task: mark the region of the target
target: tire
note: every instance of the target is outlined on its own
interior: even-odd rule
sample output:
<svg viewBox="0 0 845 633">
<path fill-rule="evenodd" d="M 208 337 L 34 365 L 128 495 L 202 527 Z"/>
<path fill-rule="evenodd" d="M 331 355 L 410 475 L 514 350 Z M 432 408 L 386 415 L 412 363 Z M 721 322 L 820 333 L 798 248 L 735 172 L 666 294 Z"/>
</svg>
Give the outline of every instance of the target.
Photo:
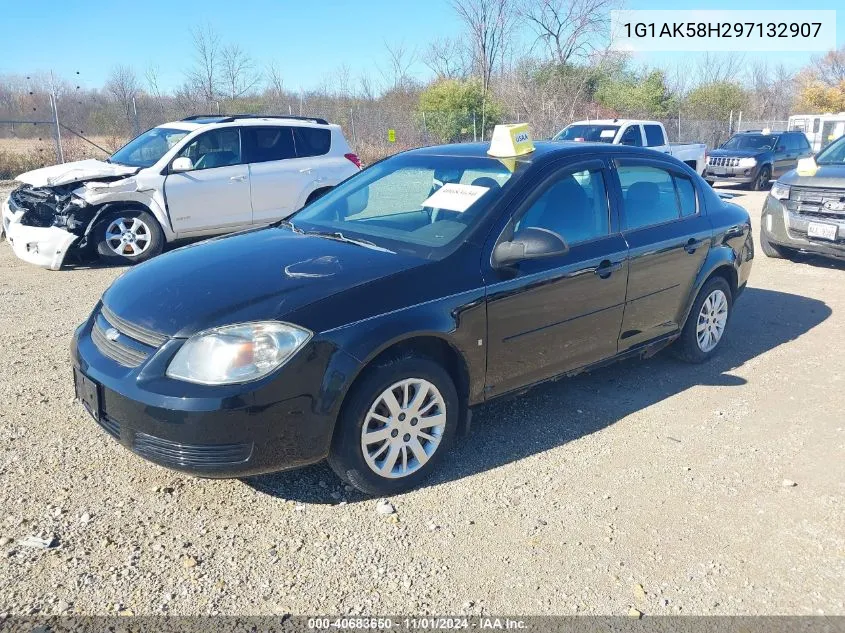
<svg viewBox="0 0 845 633">
<path fill-rule="evenodd" d="M 454 439 L 459 420 L 460 403 L 454 383 L 448 372 L 436 362 L 422 357 L 406 356 L 368 368 L 347 396 L 341 410 L 328 459 L 329 465 L 341 479 L 367 495 L 388 496 L 419 486 L 436 468 Z M 391 413 L 383 399 L 392 387 L 397 401 Z M 365 448 L 363 435 L 366 423 L 368 433 L 388 432 L 385 436 L 375 435 Z M 416 421 L 426 419 L 430 422 L 436 416 L 443 426 L 422 426 Z M 425 395 L 415 408 L 408 405 L 424 389 Z M 427 460 L 421 462 L 416 456 L 422 448 Z M 406 398 L 404 394 L 403 380 L 410 383 Z M 421 432 L 438 441 L 434 442 L 416 434 Z M 393 456 L 392 465 L 387 461 Z"/>
<path fill-rule="evenodd" d="M 106 263 L 120 265 L 132 265 L 148 260 L 162 252 L 164 244 L 164 237 L 158 222 L 149 212 L 137 209 L 125 209 L 111 212 L 102 218 L 95 227 L 95 247 L 100 260 Z"/>
<path fill-rule="evenodd" d="M 763 253 L 770 258 L 781 259 L 787 257 L 787 250 L 770 242 L 766 236 L 765 232 L 761 231 L 760 236 L 760 246 Z"/>
<path fill-rule="evenodd" d="M 753 190 L 762 191 L 766 190 L 770 187 L 771 173 L 771 169 L 767 166 L 763 166 L 757 176 L 751 187 Z"/>
<path fill-rule="evenodd" d="M 694 363 L 702 363 L 710 359 L 721 347 L 732 313 L 732 294 L 729 284 L 722 276 L 714 276 L 707 281 L 698 293 L 679 339 L 673 344 L 672 349 L 677 357 L 687 362 Z M 721 293 L 721 297 L 724 301 L 724 318 L 718 338 L 712 347 L 703 346 L 699 343 L 698 330 L 699 321 L 702 315 L 705 302 L 710 298 L 712 307 L 720 308 L 722 304 L 717 293 Z M 720 314 L 721 309 L 711 311 Z M 713 341 L 707 339 L 708 344 Z M 711 322 L 707 321 L 709 327 Z"/>
</svg>

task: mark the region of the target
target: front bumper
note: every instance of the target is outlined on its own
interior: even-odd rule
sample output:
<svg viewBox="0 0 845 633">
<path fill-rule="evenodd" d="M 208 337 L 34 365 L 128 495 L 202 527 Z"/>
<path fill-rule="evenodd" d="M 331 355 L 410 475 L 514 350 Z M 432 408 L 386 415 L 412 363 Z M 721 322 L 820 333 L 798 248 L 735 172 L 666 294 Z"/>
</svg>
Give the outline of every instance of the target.
<svg viewBox="0 0 845 633">
<path fill-rule="evenodd" d="M 79 237 L 58 227 L 37 227 L 24 225 L 20 223 L 24 211 L 12 212 L 7 199 L 2 205 L 2 218 L 3 228 L 10 246 L 17 257 L 27 262 L 53 270 L 59 270 L 69 249 Z"/>
<path fill-rule="evenodd" d="M 70 346 L 75 381 L 92 380 L 97 411 L 89 411 L 101 427 L 124 446 L 145 459 L 175 470 L 206 477 L 240 477 L 290 469 L 318 462 L 327 456 L 341 399 L 337 390 L 344 376 L 353 374 L 358 361 L 327 343 L 311 343 L 275 374 L 253 383 L 216 387 L 192 384 L 167 378 L 163 373 L 183 341 L 170 338 L 158 348 L 148 347 L 148 357 L 135 367 L 127 367 L 125 357 L 104 350 L 103 341 L 91 333 L 103 317 L 98 307 L 89 319 L 77 329 Z M 125 327 L 118 322 L 114 326 L 121 328 L 117 343 L 143 352 L 143 343 L 127 338 Z"/>
<path fill-rule="evenodd" d="M 756 165 L 748 168 L 734 167 L 715 167 L 708 164 L 705 169 L 704 178 L 708 180 L 718 180 L 746 184 L 754 182 L 759 173 L 760 165 Z"/>
<path fill-rule="evenodd" d="M 845 258 L 845 213 L 841 217 L 829 216 L 822 217 L 789 211 L 785 205 L 769 194 L 764 205 L 761 221 L 761 231 L 769 242 L 779 246 L 801 251 L 839 258 Z M 813 222 L 837 226 L 837 240 L 830 240 L 808 237 L 807 233 L 809 222 Z"/>
</svg>

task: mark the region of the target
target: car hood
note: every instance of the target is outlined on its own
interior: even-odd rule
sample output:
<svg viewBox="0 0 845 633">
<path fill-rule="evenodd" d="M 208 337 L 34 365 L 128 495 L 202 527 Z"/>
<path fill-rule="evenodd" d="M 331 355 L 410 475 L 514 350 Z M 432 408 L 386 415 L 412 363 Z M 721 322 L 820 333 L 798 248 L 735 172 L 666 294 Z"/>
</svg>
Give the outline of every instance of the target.
<svg viewBox="0 0 845 633">
<path fill-rule="evenodd" d="M 37 187 L 56 186 L 96 179 L 121 177 L 137 173 L 140 169 L 136 167 L 108 163 L 94 159 L 89 159 L 45 167 L 23 173 L 16 177 L 17 181 Z"/>
<path fill-rule="evenodd" d="M 135 325 L 169 336 L 186 337 L 205 329 L 233 323 L 275 319 L 282 320 L 293 311 L 344 290 L 424 264 L 427 260 L 400 254 L 377 251 L 361 246 L 315 236 L 298 234 L 281 227 L 270 227 L 214 239 L 178 249 L 130 269 L 113 283 L 103 296 L 103 303 L 116 315 Z"/>
<path fill-rule="evenodd" d="M 707 156 L 724 157 L 732 157 L 739 158 L 756 157 L 768 153 L 770 150 L 742 150 L 720 149 L 716 149 L 709 152 Z"/>
<path fill-rule="evenodd" d="M 797 170 L 791 170 L 779 178 L 778 181 L 784 184 L 805 186 L 809 187 L 838 188 L 845 190 L 845 165 L 819 165 L 817 171 L 812 175 L 799 175 Z"/>
</svg>

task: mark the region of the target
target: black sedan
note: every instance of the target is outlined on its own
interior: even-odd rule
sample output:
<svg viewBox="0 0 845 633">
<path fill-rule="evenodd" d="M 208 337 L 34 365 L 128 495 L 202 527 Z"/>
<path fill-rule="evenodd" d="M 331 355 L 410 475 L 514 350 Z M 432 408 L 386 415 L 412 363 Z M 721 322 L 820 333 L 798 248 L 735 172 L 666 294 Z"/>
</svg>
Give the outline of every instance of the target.
<svg viewBox="0 0 845 633">
<path fill-rule="evenodd" d="M 132 451 L 156 463 L 202 476 L 235 477 L 299 467 L 325 459 L 342 479 L 368 494 L 390 494 L 418 485 L 446 455 L 446 447 L 468 429 L 471 406 L 623 357 L 650 355 L 670 344 L 681 358 L 701 363 L 719 350 L 736 298 L 746 285 L 754 252 L 748 213 L 718 197 L 693 170 L 671 157 L 639 148 L 600 144 L 538 143 L 528 155 L 501 159 L 488 156 L 489 144 L 463 144 L 412 150 L 376 163 L 282 223 L 179 249 L 128 271 L 113 283 L 73 338 L 72 357 L 78 398 L 103 428 Z"/>
</svg>

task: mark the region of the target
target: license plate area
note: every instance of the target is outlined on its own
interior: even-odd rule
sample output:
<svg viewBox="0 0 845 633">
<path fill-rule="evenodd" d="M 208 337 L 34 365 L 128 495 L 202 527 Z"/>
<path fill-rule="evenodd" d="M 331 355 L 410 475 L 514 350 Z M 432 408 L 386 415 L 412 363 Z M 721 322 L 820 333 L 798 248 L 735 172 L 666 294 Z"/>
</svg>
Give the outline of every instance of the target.
<svg viewBox="0 0 845 633">
<path fill-rule="evenodd" d="M 76 395 L 77 398 L 89 412 L 95 420 L 100 421 L 100 388 L 98 384 L 86 376 L 76 368 L 74 368 L 74 379 Z"/>
<path fill-rule="evenodd" d="M 808 237 L 834 241 L 837 239 L 837 232 L 838 228 L 837 225 L 824 223 L 810 222 L 808 225 L 807 233 Z"/>
</svg>

